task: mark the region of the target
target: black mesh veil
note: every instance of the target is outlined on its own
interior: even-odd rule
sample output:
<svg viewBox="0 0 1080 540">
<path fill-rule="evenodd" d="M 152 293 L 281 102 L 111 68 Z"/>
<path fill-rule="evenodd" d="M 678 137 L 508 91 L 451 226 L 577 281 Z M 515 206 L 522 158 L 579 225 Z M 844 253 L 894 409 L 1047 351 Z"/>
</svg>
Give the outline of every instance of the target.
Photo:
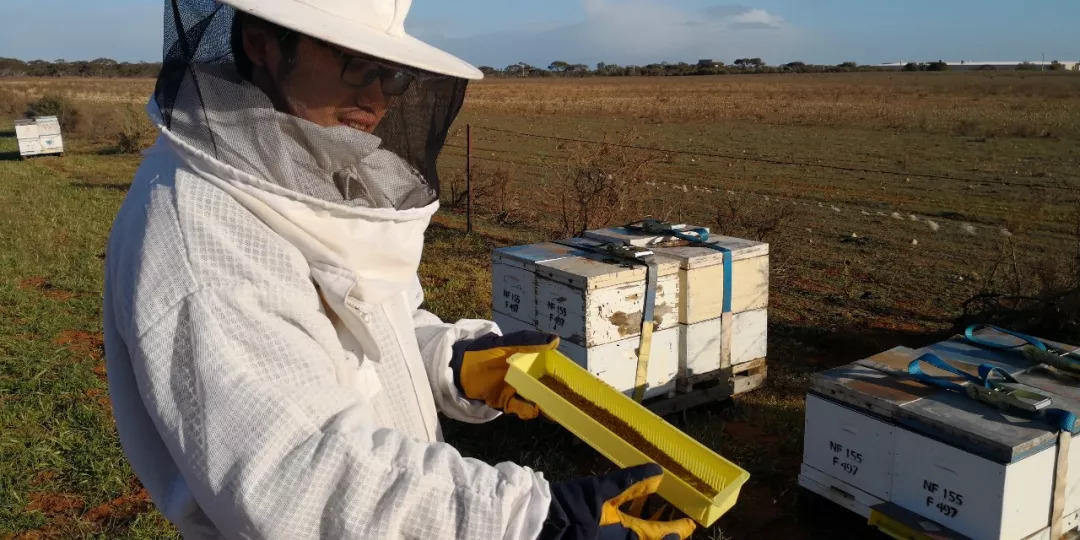
<svg viewBox="0 0 1080 540">
<path fill-rule="evenodd" d="M 164 0 L 164 59 L 153 97 L 162 125 L 181 140 L 223 162 L 262 179 L 308 195 L 353 206 L 405 208 L 424 206 L 436 200 L 438 191 L 437 158 L 464 99 L 467 80 L 431 74 L 420 77 L 405 94 L 392 99 L 385 117 L 372 135 L 343 126 L 323 127 L 275 110 L 269 97 L 237 73 L 232 52 L 232 33 L 235 10 L 228 5 L 212 0 Z"/>
</svg>

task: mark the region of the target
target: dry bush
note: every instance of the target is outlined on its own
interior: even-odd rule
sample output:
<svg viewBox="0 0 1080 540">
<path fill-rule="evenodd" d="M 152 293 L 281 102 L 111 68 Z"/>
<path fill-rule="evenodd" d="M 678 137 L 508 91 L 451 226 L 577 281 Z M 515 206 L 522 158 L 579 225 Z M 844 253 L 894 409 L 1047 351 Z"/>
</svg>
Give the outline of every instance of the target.
<svg viewBox="0 0 1080 540">
<path fill-rule="evenodd" d="M 56 116 L 64 132 L 74 132 L 79 128 L 83 114 L 73 101 L 59 94 L 48 94 L 29 103 L 24 114 L 27 117 Z"/>
<path fill-rule="evenodd" d="M 956 325 L 962 327 L 975 323 L 988 323 L 1074 344 L 1080 343 L 1080 200 L 1076 204 L 1075 227 L 1070 244 L 1060 251 L 1041 252 L 1037 258 L 1022 254 L 1017 243 L 1010 238 L 1003 241 L 995 258 L 982 280 L 980 291 L 963 303 L 963 312 Z"/>
<path fill-rule="evenodd" d="M 767 200 L 762 196 L 754 194 L 730 195 L 718 205 L 712 230 L 723 235 L 750 239 L 770 244 L 770 275 L 774 278 L 783 278 L 790 268 L 791 257 L 787 256 L 792 248 L 791 244 L 792 236 L 784 231 L 794 217 L 792 207 L 775 200 Z"/>
<path fill-rule="evenodd" d="M 145 114 L 128 105 L 122 111 L 118 129 L 114 135 L 117 151 L 121 153 L 138 153 L 153 144 L 158 131 Z"/>
<path fill-rule="evenodd" d="M 514 226 L 534 220 L 538 209 L 535 205 L 526 205 L 522 203 L 522 191 L 514 185 L 511 172 L 503 166 L 492 167 L 482 166 L 473 166 L 471 186 L 472 190 L 473 210 L 475 214 L 488 216 L 501 225 Z M 443 176 L 444 183 L 449 189 L 449 198 L 444 204 L 448 207 L 460 211 L 464 210 L 469 200 L 464 175 L 455 171 Z"/>
<path fill-rule="evenodd" d="M 634 221 L 647 214 L 647 204 L 652 198 L 647 187 L 650 166 L 661 157 L 657 153 L 610 145 L 590 145 L 576 143 L 569 149 L 569 156 L 563 169 L 556 172 L 557 180 L 545 190 L 545 199 L 554 202 L 560 233 L 564 236 L 578 235 L 585 230 L 614 224 Z M 625 133 L 616 144 L 627 144 L 635 139 L 632 133 Z"/>
<path fill-rule="evenodd" d="M 26 109 L 27 105 L 27 101 L 21 94 L 5 88 L 0 88 L 0 115 L 7 117 L 21 116 Z"/>
</svg>

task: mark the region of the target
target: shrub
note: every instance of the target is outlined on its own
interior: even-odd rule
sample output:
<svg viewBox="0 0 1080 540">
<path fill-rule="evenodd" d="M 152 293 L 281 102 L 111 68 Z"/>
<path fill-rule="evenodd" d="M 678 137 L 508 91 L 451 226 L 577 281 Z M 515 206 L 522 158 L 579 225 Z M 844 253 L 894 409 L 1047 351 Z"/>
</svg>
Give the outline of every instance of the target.
<svg viewBox="0 0 1080 540">
<path fill-rule="evenodd" d="M 140 152 L 145 148 L 151 145 L 156 134 L 157 130 L 144 114 L 140 114 L 134 107 L 128 106 L 123 112 L 119 129 L 115 134 L 116 147 L 118 152 L 127 154 Z"/>
<path fill-rule="evenodd" d="M 56 116 L 63 130 L 67 132 L 72 132 L 78 129 L 81 119 L 81 112 L 68 98 L 55 94 L 48 94 L 29 104 L 24 114 L 27 117 Z"/>
<path fill-rule="evenodd" d="M 642 187 L 646 184 L 652 163 L 659 158 L 656 154 L 626 147 L 635 140 L 632 133 L 627 133 L 619 141 L 623 146 L 577 144 L 571 150 L 569 158 L 564 169 L 557 172 L 558 182 L 548 189 L 548 200 L 554 201 L 557 206 L 556 214 L 559 218 L 559 232 L 564 236 L 577 235 L 588 229 L 632 221 L 644 215 L 644 206 L 650 194 Z"/>
<path fill-rule="evenodd" d="M 14 116 L 19 114 L 25 110 L 26 104 L 25 98 L 21 95 L 10 90 L 4 89 L 0 89 L 0 115 L 7 116 Z"/>
<path fill-rule="evenodd" d="M 958 329 L 974 323 L 988 323 L 1068 343 L 1080 343 L 1080 203 L 1076 203 L 1074 210 L 1074 228 L 1071 237 L 1059 253 L 1034 261 L 1023 261 L 1015 243 L 1009 239 L 1004 242 L 982 281 L 979 292 L 964 302 L 962 315 L 956 322 Z"/>
</svg>

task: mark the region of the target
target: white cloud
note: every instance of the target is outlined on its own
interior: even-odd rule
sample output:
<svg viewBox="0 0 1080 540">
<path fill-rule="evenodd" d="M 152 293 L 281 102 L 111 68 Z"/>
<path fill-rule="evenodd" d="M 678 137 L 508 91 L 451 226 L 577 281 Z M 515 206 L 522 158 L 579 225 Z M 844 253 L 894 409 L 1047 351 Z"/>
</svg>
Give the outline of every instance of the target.
<svg viewBox="0 0 1080 540">
<path fill-rule="evenodd" d="M 720 4 L 697 10 L 686 9 L 658 0 L 582 0 L 584 21 L 545 28 L 516 28 L 492 34 L 450 38 L 430 25 L 410 29 L 418 35 L 475 63 L 500 66 L 523 60 L 542 67 L 557 59 L 578 63 L 592 64 L 599 61 L 640 65 L 663 61 L 695 61 L 700 58 L 722 59 L 729 62 L 738 57 L 760 57 L 773 62 L 789 61 L 790 51 L 799 51 L 800 32 L 780 16 L 763 9 L 739 5 Z"/>
<path fill-rule="evenodd" d="M 785 25 L 785 21 L 780 17 L 761 9 L 749 9 L 749 10 L 736 14 L 730 17 L 731 21 L 730 26 L 738 28 L 747 28 L 776 29 L 781 28 Z"/>
</svg>

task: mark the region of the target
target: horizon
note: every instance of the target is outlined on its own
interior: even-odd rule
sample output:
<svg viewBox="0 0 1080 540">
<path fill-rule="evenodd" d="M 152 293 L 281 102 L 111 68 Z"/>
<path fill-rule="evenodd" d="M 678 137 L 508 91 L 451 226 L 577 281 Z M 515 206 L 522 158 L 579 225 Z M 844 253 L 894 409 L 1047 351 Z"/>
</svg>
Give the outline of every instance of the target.
<svg viewBox="0 0 1080 540">
<path fill-rule="evenodd" d="M 982 1 L 962 0 L 942 5 L 926 0 L 911 0 L 900 5 L 842 0 L 760 0 L 744 5 L 702 0 L 663 2 L 656 0 L 553 0 L 542 5 L 509 5 L 488 0 L 461 0 L 452 4 L 416 1 L 406 25 L 409 33 L 474 63 L 501 69 L 522 61 L 541 68 L 556 60 L 593 67 L 599 62 L 639 66 L 713 59 L 729 64 L 738 58 L 760 57 L 770 66 L 796 62 L 818 65 L 834 65 L 851 61 L 870 66 L 900 62 L 963 61 L 968 63 L 1080 61 L 1080 43 L 1070 22 L 1080 19 L 1080 3 L 1063 0 L 1051 0 L 1028 6 L 1003 0 Z M 17 0 L 10 21 L 20 24 L 0 32 L 0 56 L 27 61 L 87 61 L 103 57 L 123 62 L 161 62 L 162 4 L 153 0 L 106 0 L 91 7 L 66 0 Z M 57 24 L 65 28 L 65 39 L 57 39 L 45 30 Z"/>
</svg>

